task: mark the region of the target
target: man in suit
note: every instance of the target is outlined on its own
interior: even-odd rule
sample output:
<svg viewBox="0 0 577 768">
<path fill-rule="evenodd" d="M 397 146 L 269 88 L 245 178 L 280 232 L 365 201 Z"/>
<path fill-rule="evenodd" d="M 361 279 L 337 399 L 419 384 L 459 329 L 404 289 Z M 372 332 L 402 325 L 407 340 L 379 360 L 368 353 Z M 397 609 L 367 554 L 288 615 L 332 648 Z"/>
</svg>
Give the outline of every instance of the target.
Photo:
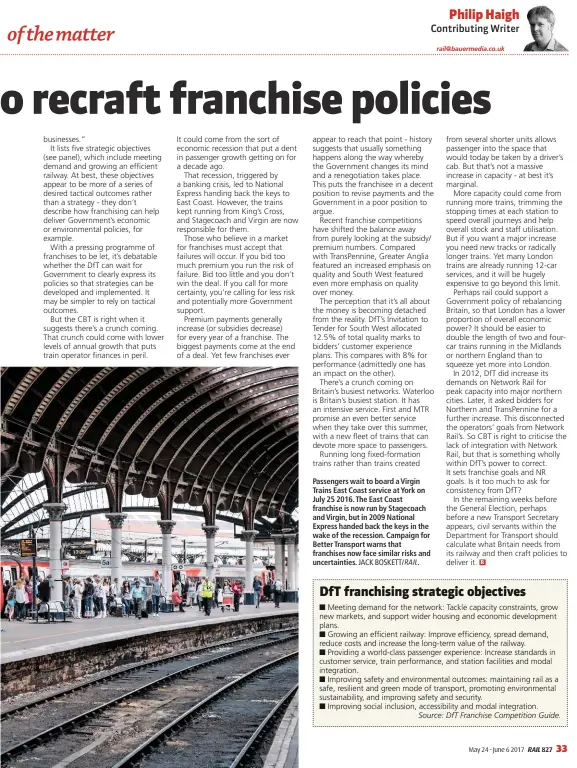
<svg viewBox="0 0 577 768">
<path fill-rule="evenodd" d="M 538 6 L 533 8 L 528 12 L 527 16 L 530 26 L 534 42 L 527 45 L 524 49 L 525 52 L 565 52 L 568 50 L 555 39 L 554 35 L 555 17 L 553 12 L 546 6 Z"/>
</svg>

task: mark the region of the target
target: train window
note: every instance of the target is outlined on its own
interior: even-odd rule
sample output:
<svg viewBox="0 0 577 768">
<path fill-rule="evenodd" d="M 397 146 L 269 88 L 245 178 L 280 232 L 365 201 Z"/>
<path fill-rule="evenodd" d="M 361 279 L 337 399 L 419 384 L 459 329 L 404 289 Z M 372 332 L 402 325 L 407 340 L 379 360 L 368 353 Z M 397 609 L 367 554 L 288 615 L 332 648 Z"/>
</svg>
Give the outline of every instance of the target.
<svg viewBox="0 0 577 768">
<path fill-rule="evenodd" d="M 18 571 L 16 567 L 11 567 L 12 581 L 15 582 L 18 578 Z"/>
</svg>

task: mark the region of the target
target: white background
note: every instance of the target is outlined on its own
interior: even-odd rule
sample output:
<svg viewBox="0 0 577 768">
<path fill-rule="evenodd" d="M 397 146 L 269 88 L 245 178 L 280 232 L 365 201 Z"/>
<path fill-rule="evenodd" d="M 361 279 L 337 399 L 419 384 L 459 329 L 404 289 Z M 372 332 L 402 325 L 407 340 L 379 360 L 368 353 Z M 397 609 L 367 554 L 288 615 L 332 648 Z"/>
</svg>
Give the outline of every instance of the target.
<svg viewBox="0 0 577 768">
<path fill-rule="evenodd" d="M 174 202 L 174 138 L 176 134 L 279 134 L 283 142 L 300 144 L 299 162 L 290 172 L 289 189 L 299 183 L 302 227 L 291 239 L 291 256 L 296 257 L 300 290 L 298 309 L 285 313 L 299 338 L 299 351 L 287 364 L 301 367 L 301 443 L 300 562 L 301 626 L 300 763 L 302 767 L 392 763 L 460 765 L 469 757 L 468 746 L 569 745 L 569 754 L 505 755 L 508 763 L 572 761 L 569 729 L 460 728 L 329 730 L 312 728 L 312 657 L 311 578 L 352 577 L 346 569 L 310 569 L 310 422 L 311 274 L 310 136 L 396 135 L 433 136 L 436 144 L 437 196 L 428 213 L 437 267 L 422 295 L 443 291 L 444 262 L 442 156 L 445 135 L 556 135 L 567 162 L 556 166 L 555 188 L 565 188 L 564 235 L 558 240 L 559 270 L 567 312 L 561 323 L 573 336 L 554 372 L 556 384 L 568 392 L 563 405 L 571 419 L 570 396 L 574 386 L 574 239 L 570 227 L 574 206 L 574 71 L 570 56 L 520 54 L 531 38 L 525 17 L 530 5 L 519 6 L 519 34 L 431 34 L 430 24 L 449 24 L 449 6 L 438 2 L 385 3 L 375 2 L 209 3 L 98 2 L 33 2 L 4 4 L 0 33 L 3 90 L 17 89 L 26 97 L 21 115 L 2 117 L 2 180 L 3 219 L 2 284 L 3 313 L 2 365 L 43 365 L 38 329 L 42 322 L 41 255 L 41 172 L 42 136 L 81 134 L 96 143 L 151 143 L 154 151 L 163 147 L 164 164 L 159 179 L 165 213 L 152 236 L 163 245 L 166 301 L 159 307 L 158 323 L 170 337 L 176 316 L 173 305 Z M 344 96 L 342 116 L 172 116 L 167 92 L 178 79 L 188 79 L 189 89 L 259 89 L 272 79 L 289 90 L 293 79 L 301 80 L 304 89 L 337 90 Z M 492 110 L 487 116 L 370 116 L 354 127 L 349 116 L 352 89 L 394 90 L 403 79 L 419 79 L 424 88 L 436 89 L 447 78 L 455 89 L 491 91 Z M 161 116 L 32 116 L 31 99 L 33 89 L 125 89 L 137 78 L 163 92 Z M 473 578 L 477 572 L 444 567 L 443 449 L 442 441 L 419 475 L 430 492 L 426 495 L 433 526 L 436 518 L 440 532 L 432 544 L 440 556 L 426 568 L 395 572 L 355 568 L 355 578 Z M 25 24 L 50 29 L 100 28 L 117 30 L 111 43 L 21 44 L 7 43 L 7 33 Z M 485 578 L 568 577 L 569 558 L 497 565 L 482 573 Z M 550 476 L 566 520 L 562 527 L 567 546 L 570 542 L 569 518 L 576 512 L 571 478 L 575 468 L 574 438 Z M 432 308 L 434 355 L 426 376 L 440 393 L 444 382 L 442 303 Z M 576 45 L 572 3 L 555 2 L 558 40 L 570 50 Z M 514 56 L 434 54 L 437 46 L 501 45 Z M 149 365 L 175 365 L 174 347 L 168 344 Z M 444 433 L 442 408 L 430 429 Z M 482 764 L 504 756 L 471 756 Z"/>
</svg>

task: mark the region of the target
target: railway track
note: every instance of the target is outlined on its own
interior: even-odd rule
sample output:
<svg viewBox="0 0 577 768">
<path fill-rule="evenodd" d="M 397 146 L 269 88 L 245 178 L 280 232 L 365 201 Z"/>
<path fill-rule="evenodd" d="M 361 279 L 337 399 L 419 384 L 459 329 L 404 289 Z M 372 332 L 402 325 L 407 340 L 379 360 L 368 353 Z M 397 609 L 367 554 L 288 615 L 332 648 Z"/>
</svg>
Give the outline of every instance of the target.
<svg viewBox="0 0 577 768">
<path fill-rule="evenodd" d="M 258 635 L 193 651 L 182 652 L 151 662 L 145 662 L 75 686 L 46 697 L 32 709 L 22 704 L 3 713 L 2 741 L 3 747 L 0 757 L 4 766 L 20 764 L 17 757 L 26 752 L 26 762 L 32 761 L 36 767 L 67 765 L 71 754 L 80 753 L 74 760 L 75 767 L 94 765 L 94 747 L 98 745 L 98 760 L 100 768 L 117 763 L 117 752 L 127 753 L 131 744 L 138 741 L 141 734 L 153 732 L 158 723 L 173 722 L 172 710 L 176 708 L 179 713 L 195 707 L 213 694 L 215 685 L 223 689 L 233 685 L 240 677 L 253 674 L 265 658 L 274 663 L 288 644 L 297 647 L 297 634 L 291 630 L 282 630 Z M 230 680 L 223 688 L 218 682 L 223 679 Z M 110 759 L 102 759 L 109 749 Z M 55 761 L 55 756 L 61 756 L 61 762 Z M 83 763 L 84 752 L 89 760 Z"/>
<path fill-rule="evenodd" d="M 248 763 L 261 738 L 272 724 L 284 711 L 297 689 L 298 669 L 297 663 L 298 651 L 261 666 L 223 686 L 176 718 L 142 743 L 128 755 L 115 764 L 112 768 L 130 768 L 137 765 L 143 768 L 159 768 L 166 765 L 172 768 L 240 768 Z M 220 723 L 222 736 L 216 744 L 214 735 L 206 725 L 210 720 Z M 234 728 L 226 727 L 234 724 Z"/>
</svg>

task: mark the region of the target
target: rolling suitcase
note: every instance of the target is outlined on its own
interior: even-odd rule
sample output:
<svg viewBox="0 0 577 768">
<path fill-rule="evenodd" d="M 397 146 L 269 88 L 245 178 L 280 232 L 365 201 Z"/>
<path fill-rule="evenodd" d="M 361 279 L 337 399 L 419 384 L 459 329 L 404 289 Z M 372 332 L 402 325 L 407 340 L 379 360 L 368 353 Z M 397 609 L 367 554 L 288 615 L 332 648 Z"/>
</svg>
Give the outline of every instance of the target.
<svg viewBox="0 0 577 768">
<path fill-rule="evenodd" d="M 148 612 L 146 609 L 142 609 L 141 612 L 141 618 L 148 618 Z"/>
</svg>

